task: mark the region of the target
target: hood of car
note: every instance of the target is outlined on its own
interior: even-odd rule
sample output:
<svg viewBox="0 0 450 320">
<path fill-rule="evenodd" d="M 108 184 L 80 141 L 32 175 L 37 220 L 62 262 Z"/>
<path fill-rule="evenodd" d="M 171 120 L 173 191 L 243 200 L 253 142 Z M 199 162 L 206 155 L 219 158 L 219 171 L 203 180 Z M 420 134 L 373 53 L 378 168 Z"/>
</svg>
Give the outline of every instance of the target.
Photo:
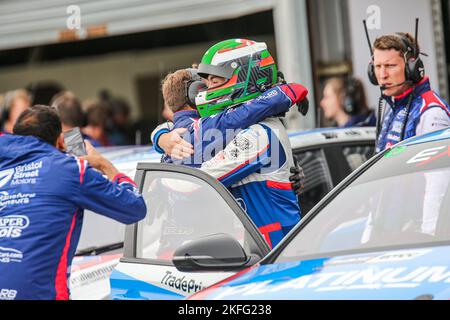
<svg viewBox="0 0 450 320">
<path fill-rule="evenodd" d="M 227 279 L 192 296 L 193 299 L 222 299 L 229 300 L 242 299 L 249 300 L 256 299 L 263 300 L 292 299 L 299 300 L 342 299 L 346 300 L 363 299 L 450 299 L 450 246 L 433 247 L 388 251 L 383 251 L 334 257 L 257 266 L 249 269 L 238 276 Z"/>
</svg>

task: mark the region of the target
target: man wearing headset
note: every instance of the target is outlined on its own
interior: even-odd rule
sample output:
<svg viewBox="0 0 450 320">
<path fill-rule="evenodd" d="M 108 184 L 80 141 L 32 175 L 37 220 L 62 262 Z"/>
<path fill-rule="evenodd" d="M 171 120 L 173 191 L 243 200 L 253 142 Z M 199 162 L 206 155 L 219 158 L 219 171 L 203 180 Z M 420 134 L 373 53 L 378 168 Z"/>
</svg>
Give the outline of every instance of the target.
<svg viewBox="0 0 450 320">
<path fill-rule="evenodd" d="M 376 39 L 374 43 L 373 61 L 369 65 L 368 72 L 369 78 L 372 84 L 380 86 L 382 94 L 378 114 L 379 119 L 376 152 L 380 152 L 404 139 L 445 128 L 450 126 L 450 109 L 447 103 L 435 92 L 431 90 L 429 78 L 424 75 L 424 66 L 419 56 L 420 50 L 414 38 L 408 33 L 397 33 L 390 35 L 385 35 Z M 383 116 L 381 116 L 381 108 L 382 100 L 386 101 Z"/>
</svg>

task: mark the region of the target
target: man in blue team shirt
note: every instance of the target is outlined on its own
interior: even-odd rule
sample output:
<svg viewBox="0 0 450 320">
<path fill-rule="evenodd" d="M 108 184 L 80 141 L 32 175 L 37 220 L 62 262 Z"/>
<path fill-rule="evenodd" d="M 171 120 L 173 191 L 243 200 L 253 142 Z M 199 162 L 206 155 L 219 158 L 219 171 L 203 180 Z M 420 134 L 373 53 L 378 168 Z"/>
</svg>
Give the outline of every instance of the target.
<svg viewBox="0 0 450 320">
<path fill-rule="evenodd" d="M 52 107 L 37 105 L 21 114 L 13 130 L 14 135 L 0 134 L 0 258 L 0 281 L 1 299 L 69 299 L 69 291 L 67 287 L 71 264 L 78 242 L 81 230 L 84 209 L 88 209 L 127 224 L 134 223 L 144 218 L 146 213 L 146 205 L 141 195 L 137 191 L 135 183 L 127 176 L 118 172 L 112 164 L 95 151 L 88 141 L 86 144 L 88 155 L 82 158 L 71 156 L 61 151 L 65 149 L 60 119 Z"/>
</svg>

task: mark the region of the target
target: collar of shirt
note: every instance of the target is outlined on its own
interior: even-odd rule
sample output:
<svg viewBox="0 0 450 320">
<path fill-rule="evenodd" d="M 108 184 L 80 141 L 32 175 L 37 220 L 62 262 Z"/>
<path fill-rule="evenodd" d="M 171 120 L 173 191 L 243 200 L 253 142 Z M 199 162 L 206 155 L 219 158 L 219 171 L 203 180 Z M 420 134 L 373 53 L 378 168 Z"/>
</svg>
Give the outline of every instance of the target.
<svg viewBox="0 0 450 320">
<path fill-rule="evenodd" d="M 188 117 L 194 118 L 198 118 L 200 117 L 199 113 L 195 110 L 181 110 L 183 111 L 178 111 L 174 113 L 174 118 L 173 116 L 174 123 L 175 123 L 181 119 Z"/>
</svg>

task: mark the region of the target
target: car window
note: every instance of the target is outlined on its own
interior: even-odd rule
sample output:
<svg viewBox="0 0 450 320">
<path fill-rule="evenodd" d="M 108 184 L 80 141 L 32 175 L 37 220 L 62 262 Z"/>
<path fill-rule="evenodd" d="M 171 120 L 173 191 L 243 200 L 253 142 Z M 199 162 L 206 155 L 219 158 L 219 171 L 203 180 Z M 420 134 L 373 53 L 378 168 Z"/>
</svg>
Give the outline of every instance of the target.
<svg viewBox="0 0 450 320">
<path fill-rule="evenodd" d="M 365 172 L 344 189 L 307 223 L 277 257 L 277 262 L 297 260 L 301 257 L 318 255 L 322 256 L 344 251 L 351 252 L 356 250 L 438 242 L 450 240 L 450 151 L 449 142 L 444 140 L 431 143 L 397 147 L 387 153 Z"/>
<path fill-rule="evenodd" d="M 315 150 L 303 151 L 302 152 L 298 151 L 294 153 L 300 165 L 303 169 L 305 176 L 305 187 L 299 198 L 299 202 L 301 207 L 302 215 L 303 216 L 316 204 L 332 189 L 333 185 L 332 181 L 324 153 L 320 148 Z"/>
<path fill-rule="evenodd" d="M 248 236 L 242 223 L 224 199 L 219 193 L 206 182 L 196 177 L 186 174 L 156 171 L 146 171 L 142 194 L 146 201 L 148 210 L 145 218 L 138 223 L 136 257 L 141 258 L 171 261 L 174 251 L 180 246 L 192 240 L 205 236 L 220 233 L 224 233 L 236 238 L 245 249 L 253 246 L 252 239 Z"/>
<path fill-rule="evenodd" d="M 367 145 L 345 146 L 342 147 L 342 153 L 352 172 L 357 169 L 357 168 L 373 156 L 374 152 L 374 144 L 372 145 Z"/>
</svg>

